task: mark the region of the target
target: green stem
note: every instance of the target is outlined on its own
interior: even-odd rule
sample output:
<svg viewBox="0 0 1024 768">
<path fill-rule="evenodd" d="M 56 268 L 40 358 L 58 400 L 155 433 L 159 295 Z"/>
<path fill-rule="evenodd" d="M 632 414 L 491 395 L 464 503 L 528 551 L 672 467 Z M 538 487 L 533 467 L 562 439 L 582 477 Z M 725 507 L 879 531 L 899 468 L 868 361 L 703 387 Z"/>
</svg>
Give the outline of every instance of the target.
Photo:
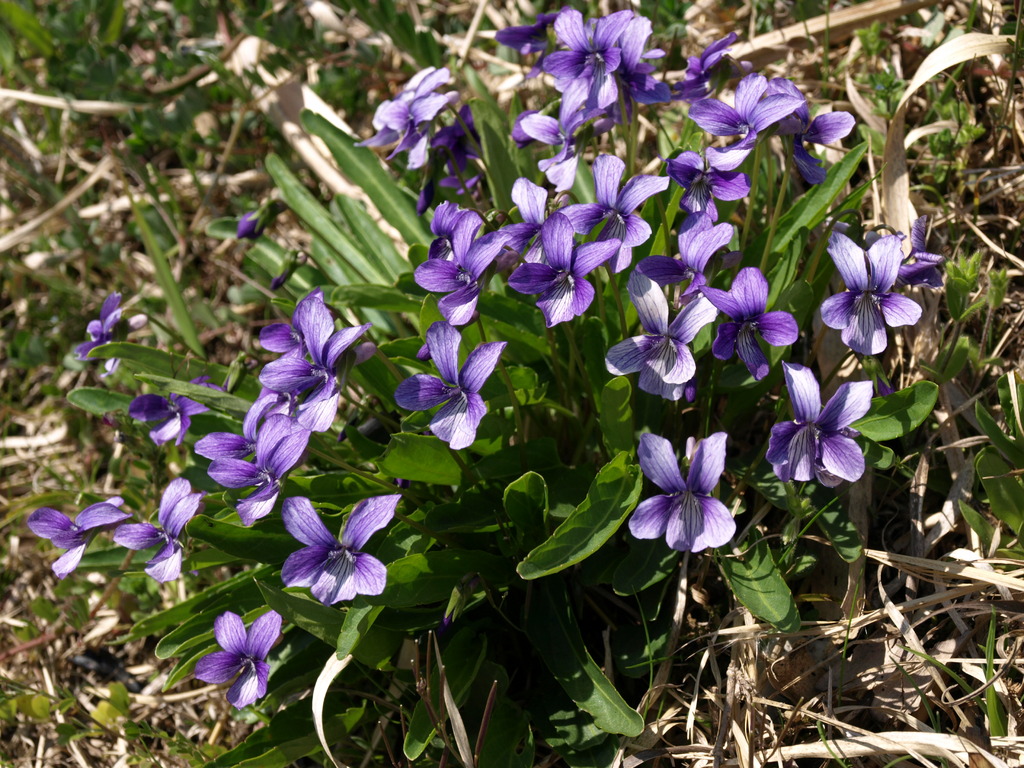
<svg viewBox="0 0 1024 768">
<path fill-rule="evenodd" d="M 610 265 L 606 263 L 609 284 L 614 300 L 616 304 L 620 323 L 621 334 L 624 338 L 627 333 L 627 322 L 623 304 L 617 284 L 617 279 L 614 274 Z"/>
<path fill-rule="evenodd" d="M 766 244 L 761 258 L 760 267 L 760 271 L 764 274 L 766 270 L 769 256 L 772 250 L 773 240 L 786 198 L 785 189 L 785 184 L 779 190 L 771 216 Z M 786 159 L 784 169 L 783 179 L 788 179 L 791 165 L 791 160 L 792 154 L 790 146 L 786 144 Z M 770 168 L 774 168 L 773 164 L 769 163 Z"/>
<path fill-rule="evenodd" d="M 743 226 L 743 230 L 740 235 L 740 251 L 744 251 L 751 232 L 756 190 L 752 187 Z M 759 175 L 763 152 L 764 143 L 760 141 L 756 144 L 751 174 L 752 179 L 756 179 Z"/>
</svg>

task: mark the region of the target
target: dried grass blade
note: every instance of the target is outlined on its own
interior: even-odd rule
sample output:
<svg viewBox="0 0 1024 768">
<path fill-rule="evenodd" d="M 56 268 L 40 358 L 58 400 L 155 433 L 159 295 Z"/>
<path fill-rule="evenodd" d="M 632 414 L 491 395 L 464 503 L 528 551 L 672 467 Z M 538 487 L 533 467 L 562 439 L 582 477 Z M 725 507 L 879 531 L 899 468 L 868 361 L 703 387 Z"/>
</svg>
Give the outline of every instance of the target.
<svg viewBox="0 0 1024 768">
<path fill-rule="evenodd" d="M 312 710 L 315 729 L 323 751 L 336 768 L 348 768 L 343 764 L 339 763 L 333 755 L 327 743 L 324 726 L 323 710 L 326 696 L 332 682 L 348 665 L 353 659 L 352 654 L 340 659 L 333 652 L 324 666 L 315 683 L 312 696 Z"/>
</svg>

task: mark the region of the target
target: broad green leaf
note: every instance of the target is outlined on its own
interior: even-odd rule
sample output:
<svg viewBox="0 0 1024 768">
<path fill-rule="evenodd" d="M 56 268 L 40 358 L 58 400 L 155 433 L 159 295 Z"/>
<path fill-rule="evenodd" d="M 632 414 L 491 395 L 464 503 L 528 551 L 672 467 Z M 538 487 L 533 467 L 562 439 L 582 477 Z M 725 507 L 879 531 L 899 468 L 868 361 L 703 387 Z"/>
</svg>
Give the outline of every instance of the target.
<svg viewBox="0 0 1024 768">
<path fill-rule="evenodd" d="M 264 563 L 274 564 L 283 562 L 288 555 L 300 548 L 299 543 L 287 533 L 279 520 L 266 519 L 259 521 L 251 527 L 232 524 L 203 515 L 198 515 L 187 523 L 187 532 L 194 538 L 201 540 L 222 551 L 244 559 Z"/>
<path fill-rule="evenodd" d="M 337 639 L 337 658 L 343 658 L 352 653 L 371 628 L 374 622 L 384 608 L 384 605 L 369 605 L 362 596 L 357 596 L 348 609 L 345 614 L 343 623 Z"/>
<path fill-rule="evenodd" d="M 790 588 L 778 569 L 767 543 L 763 540 L 759 540 L 745 550 L 743 558 L 725 557 L 721 558 L 721 567 L 733 591 L 742 604 L 756 617 L 766 620 L 782 632 L 796 632 L 800 627 L 801 619 Z"/>
<path fill-rule="evenodd" d="M 862 437 L 857 441 L 861 446 L 863 450 L 866 464 L 877 469 L 887 469 L 891 468 L 895 461 L 895 455 L 893 451 L 887 447 Z"/>
<path fill-rule="evenodd" d="M 406 608 L 449 600 L 453 589 L 458 586 L 467 575 L 477 574 L 490 584 L 500 586 L 508 583 L 513 575 L 511 563 L 504 558 L 484 552 L 452 549 L 415 554 L 393 561 L 387 565 L 387 582 L 384 592 L 379 596 L 366 598 L 367 602 L 376 605 L 384 605 L 390 608 Z"/>
<path fill-rule="evenodd" d="M 135 377 L 140 380 L 157 386 L 171 393 L 179 394 L 214 409 L 243 419 L 252 404 L 244 399 L 222 391 L 189 382 L 154 374 L 140 373 Z"/>
<path fill-rule="evenodd" d="M 90 387 L 80 387 L 68 393 L 67 399 L 69 403 L 81 409 L 98 416 L 111 412 L 127 412 L 133 398 L 128 395 L 105 389 Z"/>
<path fill-rule="evenodd" d="M 378 464 L 380 471 L 392 477 L 441 485 L 458 485 L 461 480 L 461 469 L 451 454 L 449 447 L 437 437 L 420 435 L 409 433 L 398 433 L 393 435 L 385 454 Z"/>
<path fill-rule="evenodd" d="M 301 121 L 305 129 L 324 140 L 343 173 L 367 194 L 385 221 L 395 227 L 409 245 L 416 243 L 428 243 L 433 239 L 425 219 L 416 213 L 415 201 L 383 166 L 373 151 L 365 147 L 356 147 L 354 140 L 321 116 L 307 110 L 302 112 Z"/>
<path fill-rule="evenodd" d="M 561 571 L 581 561 L 599 549 L 618 529 L 635 506 L 642 487 L 642 477 L 638 467 L 630 462 L 628 454 L 622 452 L 599 472 L 592 484 L 586 499 L 561 523 L 550 538 L 532 550 L 516 569 L 524 579 L 535 579 Z"/>
<path fill-rule="evenodd" d="M 490 768 L 532 768 L 535 764 L 535 750 L 533 734 L 528 718 L 525 713 L 508 698 L 504 697 L 499 693 L 486 733 L 478 764 Z"/>
<path fill-rule="evenodd" d="M 365 260 L 364 256 L 350 236 L 341 229 L 322 205 L 291 172 L 283 160 L 276 155 L 270 154 L 266 159 L 266 167 L 279 189 L 286 203 L 312 232 L 316 237 L 310 252 L 315 262 L 333 284 L 342 285 L 352 283 L 387 282 L 387 278 Z"/>
<path fill-rule="evenodd" d="M 979 399 L 975 405 L 975 415 L 982 430 L 1000 452 L 1019 469 L 1024 469 L 1024 449 L 1010 436 L 1011 432 L 1000 426 L 990 414 Z"/>
<path fill-rule="evenodd" d="M 1020 534 L 1024 525 L 1024 486 L 1020 477 L 1012 474 L 1012 469 L 1001 457 L 995 447 L 985 447 L 975 459 L 975 468 L 987 495 L 992 514 L 997 518 L 1008 525 L 1015 534 Z"/>
<path fill-rule="evenodd" d="M 193 616 L 212 610 L 210 606 L 222 601 L 226 606 L 233 597 L 243 602 L 249 595 L 255 600 L 262 600 L 254 580 L 267 578 L 274 569 L 270 566 L 262 566 L 255 569 L 235 575 L 219 583 L 209 586 L 197 594 L 165 610 L 155 613 L 136 622 L 130 630 L 124 641 L 131 641 L 159 634 L 168 627 L 180 624 Z"/>
<path fill-rule="evenodd" d="M 409 296 L 396 288 L 378 285 L 360 284 L 353 284 L 333 288 L 325 292 L 327 303 L 339 307 L 364 307 L 386 311 L 418 313 L 423 299 Z"/>
<path fill-rule="evenodd" d="M 664 539 L 644 540 L 637 539 L 631 536 L 629 540 L 629 552 L 623 561 L 616 567 L 612 583 L 614 591 L 620 595 L 630 595 L 638 593 L 666 578 L 677 568 L 680 553 L 668 547 Z"/>
<path fill-rule="evenodd" d="M 526 613 L 525 626 L 526 633 L 556 680 L 574 702 L 593 717 L 596 726 L 605 732 L 635 737 L 644 730 L 644 718 L 628 705 L 591 657 L 585 646 L 564 585 L 558 579 L 549 579 L 536 585 L 530 610 Z"/>
<path fill-rule="evenodd" d="M 622 451 L 633 453 L 635 446 L 631 403 L 632 389 L 629 377 L 617 376 L 604 385 L 601 395 L 600 424 L 604 445 L 611 455 Z"/>
<path fill-rule="evenodd" d="M 929 381 L 920 381 L 907 388 L 883 397 L 872 398 L 870 410 L 864 417 L 850 425 L 870 440 L 879 441 L 891 440 L 907 434 L 918 427 L 931 413 L 938 395 L 938 385 Z"/>
<path fill-rule="evenodd" d="M 860 558 L 863 552 L 862 543 L 856 527 L 840 504 L 834 503 L 823 508 L 816 518 L 816 523 L 825 534 L 843 560 L 851 563 Z"/>
<path fill-rule="evenodd" d="M 346 613 L 326 605 L 302 593 L 285 592 L 265 582 L 256 582 L 269 606 L 286 620 L 305 630 L 331 647 L 336 647 Z"/>
<path fill-rule="evenodd" d="M 620 739 L 614 737 L 597 726 L 593 717 L 570 700 L 560 691 L 542 691 L 531 710 L 531 715 L 540 736 L 561 757 L 568 768 L 607 768 L 614 763 Z"/>
<path fill-rule="evenodd" d="M 312 711 L 308 705 L 286 707 L 276 714 L 267 726 L 253 731 L 239 745 L 206 764 L 206 768 L 284 768 L 295 764 L 305 757 L 321 750 L 319 740 L 314 730 Z M 366 701 L 325 719 L 324 730 L 333 738 L 340 738 L 354 729 L 364 717 L 366 712 Z"/>
<path fill-rule="evenodd" d="M 506 487 L 503 497 L 504 508 L 524 544 L 541 541 L 545 534 L 545 522 L 548 510 L 548 489 L 543 477 L 535 472 L 529 471 Z"/>
</svg>

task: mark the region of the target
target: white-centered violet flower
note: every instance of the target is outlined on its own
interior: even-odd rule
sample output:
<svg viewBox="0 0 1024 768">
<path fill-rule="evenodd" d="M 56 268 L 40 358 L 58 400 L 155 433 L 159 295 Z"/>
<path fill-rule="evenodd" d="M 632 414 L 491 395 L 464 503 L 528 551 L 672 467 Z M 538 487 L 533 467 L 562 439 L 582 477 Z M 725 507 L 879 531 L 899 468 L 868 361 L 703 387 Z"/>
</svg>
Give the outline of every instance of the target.
<svg viewBox="0 0 1024 768">
<path fill-rule="evenodd" d="M 237 510 L 244 525 L 248 526 L 271 512 L 280 492 L 284 477 L 300 460 L 308 444 L 311 432 L 286 415 L 276 413 L 265 420 L 256 437 L 254 461 L 250 462 L 236 458 L 220 458 L 213 461 L 208 470 L 209 476 L 224 487 L 237 488 L 255 487 L 254 491 L 238 503 Z"/>
<path fill-rule="evenodd" d="M 145 422 L 152 421 L 162 422 L 148 433 L 155 444 L 160 445 L 173 439 L 176 445 L 180 445 L 191 424 L 191 416 L 208 411 L 208 407 L 180 394 L 172 393 L 167 398 L 154 394 L 141 395 L 133 399 L 129 406 L 129 415 L 134 419 Z M 190 383 L 222 391 L 222 387 L 210 384 L 208 375 L 194 378 Z"/>
<path fill-rule="evenodd" d="M 289 555 L 283 566 L 281 576 L 287 586 L 310 587 L 312 595 L 326 606 L 345 600 L 351 600 L 357 595 L 380 595 L 386 584 L 386 567 L 376 558 L 361 551 L 374 533 L 383 528 L 393 519 L 401 494 L 368 497 L 356 504 L 343 526 L 340 543 L 326 527 L 306 497 L 290 497 L 284 501 L 282 514 L 285 527 L 292 536 L 307 546 Z"/>
<path fill-rule="evenodd" d="M 834 231 L 829 240 L 828 251 L 848 290 L 825 299 L 820 308 L 822 320 L 827 326 L 841 331 L 842 340 L 849 348 L 863 355 L 874 355 L 883 352 L 887 345 L 886 325 L 896 327 L 915 324 L 921 318 L 922 308 L 910 298 L 889 292 L 896 280 L 903 257 L 900 237 L 891 234 L 881 237 L 870 246 L 866 253 L 848 237 Z"/>
<path fill-rule="evenodd" d="M 607 352 L 606 367 L 613 375 L 624 375 L 640 371 L 639 389 L 676 402 L 683 396 L 686 384 L 694 377 L 696 370 L 694 358 L 688 346 L 702 328 L 714 320 L 718 310 L 706 299 L 700 295 L 687 304 L 670 324 L 668 302 L 663 289 L 657 283 L 635 270 L 627 283 L 628 291 L 646 334 L 630 338 L 615 345 Z"/>
<path fill-rule="evenodd" d="M 373 118 L 373 125 L 377 132 L 373 137 L 360 142 L 356 146 L 384 146 L 397 142 L 388 159 L 403 151 L 407 151 L 409 155 L 407 167 L 412 170 L 422 167 L 426 163 L 430 123 L 444 110 L 457 94 L 436 94 L 435 90 L 450 80 L 449 69 L 429 67 L 417 73 L 393 100 L 387 100 L 378 107 Z"/>
<path fill-rule="evenodd" d="M 97 533 L 129 518 L 131 514 L 118 509 L 125 501 L 120 497 L 112 497 L 106 501 L 90 505 L 79 513 L 73 523 L 69 517 L 54 509 L 46 507 L 37 509 L 27 518 L 27 525 L 38 537 L 49 539 L 56 547 L 68 550 L 52 564 L 52 570 L 61 579 L 67 577 L 78 565 L 88 544 Z"/>
<path fill-rule="evenodd" d="M 429 259 L 415 268 L 414 277 L 418 285 L 428 291 L 448 294 L 438 301 L 438 308 L 444 318 L 453 325 L 465 325 L 472 320 L 483 285 L 485 273 L 504 248 L 505 235 L 499 231 L 487 234 L 470 242 L 460 239 L 453 240 L 451 259 Z"/>
<path fill-rule="evenodd" d="M 865 468 L 864 455 L 854 439 L 859 433 L 848 425 L 864 416 L 870 408 L 873 386 L 870 381 L 843 383 L 823 409 L 818 382 L 810 368 L 784 362 L 783 367 L 795 419 L 778 423 L 772 428 L 767 457 L 780 480 L 810 481 L 816 477 L 823 486 L 835 487 L 843 480 L 854 481 L 861 477 Z"/>
<path fill-rule="evenodd" d="M 712 221 L 717 221 L 718 213 L 715 200 L 732 201 L 743 199 L 750 192 L 751 184 L 748 176 L 741 172 L 718 170 L 710 161 L 714 156 L 707 157 L 692 151 L 685 151 L 666 163 L 668 177 L 686 190 L 679 201 L 680 208 L 691 214 L 706 213 Z"/>
<path fill-rule="evenodd" d="M 711 350 L 715 357 L 722 360 L 730 360 L 735 349 L 754 379 L 761 380 L 769 374 L 769 362 L 757 342 L 757 335 L 773 346 L 786 346 L 794 343 L 799 335 L 798 324 L 790 313 L 782 311 L 766 312 L 770 284 L 757 267 L 748 267 L 740 270 L 728 292 L 705 286 L 700 290 L 708 300 L 734 321 L 720 324 Z"/>
<path fill-rule="evenodd" d="M 729 243 L 735 231 L 733 225 L 725 223 L 715 225 L 708 214 L 692 214 L 685 219 L 678 236 L 679 259 L 662 256 L 650 256 L 640 261 L 637 270 L 662 286 L 689 281 L 683 295 L 690 294 L 707 283 L 706 268 L 714 254 Z"/>
<path fill-rule="evenodd" d="M 457 361 L 461 339 L 459 331 L 446 321 L 432 323 L 426 334 L 426 346 L 442 378 L 424 374 L 416 374 L 400 383 L 395 392 L 396 404 L 408 410 L 428 410 L 439 405 L 444 405 L 432 418 L 430 426 L 435 435 L 456 450 L 468 447 L 474 442 L 477 429 L 486 412 L 486 406 L 479 392 L 497 364 L 507 342 L 485 342 L 470 353 L 461 369 Z"/>
<path fill-rule="evenodd" d="M 522 263 L 510 276 L 508 282 L 513 289 L 524 294 L 539 294 L 537 305 L 542 310 L 548 328 L 582 315 L 589 307 L 595 296 L 595 288 L 585 279 L 588 274 L 617 254 L 621 242 L 615 239 L 575 245 L 573 228 L 568 218 L 560 212 L 554 212 L 543 224 L 540 234 L 545 263 Z"/>
<path fill-rule="evenodd" d="M 237 709 L 242 709 L 266 695 L 270 667 L 265 659 L 281 633 L 282 617 L 272 610 L 254 620 L 247 634 L 242 618 L 229 610 L 221 615 L 214 621 L 214 636 L 223 650 L 207 654 L 197 662 L 194 672 L 196 678 L 205 682 L 215 684 L 224 683 L 238 676 L 228 691 L 227 699 Z"/>
<path fill-rule="evenodd" d="M 584 20 L 582 14 L 577 10 L 565 7 L 554 21 L 554 28 L 559 41 L 568 49 L 548 54 L 543 69 L 556 78 L 556 88 L 563 93 L 572 92 L 580 95 L 588 109 L 603 109 L 614 103 L 618 97 L 617 83 L 613 74 L 619 67 L 623 55 L 617 43 L 633 16 L 633 12 L 626 10 L 613 13 L 601 18 Z"/>
<path fill-rule="evenodd" d="M 668 188 L 669 178 L 646 175 L 639 175 L 630 179 L 620 191 L 620 186 L 625 169 L 624 161 L 613 155 L 600 155 L 594 161 L 592 170 L 597 203 L 576 204 L 565 207 L 560 212 L 568 218 L 577 234 L 589 234 L 599 226 L 604 224 L 596 241 L 621 240 L 621 246 L 610 262 L 611 270 L 617 274 L 627 268 L 632 260 L 632 249 L 646 242 L 652 234 L 651 226 L 636 211 L 646 200 Z"/>
<path fill-rule="evenodd" d="M 260 383 L 272 391 L 304 397 L 296 410 L 296 418 L 301 426 L 312 431 L 321 432 L 329 429 L 337 413 L 341 389 L 338 380 L 337 368 L 345 351 L 371 327 L 370 323 L 335 331 L 334 320 L 324 301 L 322 291 L 316 289 L 298 303 L 293 314 L 292 325 L 297 338 L 301 341 L 309 358 L 295 350 L 267 364 L 259 375 Z M 274 335 L 283 341 L 284 333 L 280 331 Z M 267 344 L 261 334 L 261 343 Z"/>
<path fill-rule="evenodd" d="M 665 438 L 649 433 L 641 434 L 638 450 L 638 459 L 644 475 L 667 493 L 649 498 L 640 503 L 629 520 L 629 531 L 639 539 L 654 539 L 664 536 L 669 546 L 675 550 L 696 552 L 726 544 L 735 533 L 736 524 L 725 505 L 712 494 L 724 470 L 727 434 L 718 432 L 699 442 L 693 452 L 687 476 L 684 480 L 671 443 Z"/>
<path fill-rule="evenodd" d="M 185 526 L 199 511 L 204 492 L 193 492 L 188 480 L 179 477 L 170 482 L 161 499 L 158 512 L 159 526 L 148 523 L 123 524 L 115 531 L 114 542 L 133 550 L 142 550 L 162 544 L 160 550 L 148 561 L 145 569 L 146 573 L 159 582 L 167 582 L 178 578 L 181 571 L 183 548 L 179 538 Z"/>
</svg>

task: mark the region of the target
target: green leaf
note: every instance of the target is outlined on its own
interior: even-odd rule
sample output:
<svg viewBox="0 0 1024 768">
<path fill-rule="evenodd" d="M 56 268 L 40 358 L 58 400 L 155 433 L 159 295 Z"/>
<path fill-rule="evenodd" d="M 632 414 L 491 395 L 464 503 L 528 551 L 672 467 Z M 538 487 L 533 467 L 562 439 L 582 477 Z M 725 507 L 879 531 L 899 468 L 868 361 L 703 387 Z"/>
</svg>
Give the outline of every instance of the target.
<svg viewBox="0 0 1024 768">
<path fill-rule="evenodd" d="M 992 514 L 997 518 L 1008 525 L 1015 534 L 1020 534 L 1024 525 L 1024 485 L 1019 477 L 1011 474 L 1012 468 L 1001 458 L 995 447 L 985 447 L 975 459 L 975 468 L 987 495 Z"/>
<path fill-rule="evenodd" d="M 555 679 L 578 706 L 594 717 L 595 724 L 605 732 L 635 737 L 644 730 L 644 718 L 626 703 L 586 650 L 564 585 L 560 580 L 552 579 L 536 584 L 531 610 L 526 613 L 525 622 L 526 633 Z"/>
<path fill-rule="evenodd" d="M 628 454 L 623 451 L 601 470 L 591 485 L 586 499 L 561 523 L 550 538 L 532 550 L 516 569 L 524 579 L 535 579 L 561 571 L 581 561 L 599 549 L 619 528 L 636 504 L 642 487 L 642 477 L 638 467 L 630 462 Z"/>
<path fill-rule="evenodd" d="M 428 243 L 434 238 L 427 228 L 425 219 L 416 213 L 415 201 L 383 166 L 375 154 L 368 148 L 355 146 L 355 141 L 320 115 L 304 110 L 301 115 L 302 126 L 311 133 L 323 139 L 345 175 L 366 192 L 384 220 L 396 228 L 409 245 L 416 243 Z"/>
<path fill-rule="evenodd" d="M 862 418 L 850 425 L 870 440 L 879 441 L 891 440 L 907 434 L 918 427 L 931 413 L 938 395 L 938 385 L 929 381 L 920 381 L 909 387 L 884 397 L 873 398 L 868 413 Z"/>
<path fill-rule="evenodd" d="M 507 211 L 511 210 L 514 205 L 510 195 L 514 184 L 518 177 L 516 166 L 511 156 L 508 143 L 510 132 L 508 115 L 485 100 L 475 100 L 472 105 L 475 126 L 481 138 L 484 165 L 490 191 L 496 207 Z"/>
<path fill-rule="evenodd" d="M 393 435 L 385 454 L 378 463 L 379 470 L 391 477 L 442 485 L 457 485 L 461 480 L 461 469 L 451 454 L 449 447 L 437 437 L 420 435 L 409 433 L 398 433 Z"/>
<path fill-rule="evenodd" d="M 384 607 L 383 605 L 369 605 L 364 598 L 358 595 L 346 612 L 342 626 L 338 635 L 336 651 L 338 658 L 343 658 L 352 653 L 371 628 Z"/>
<path fill-rule="evenodd" d="M 305 630 L 325 643 L 332 648 L 336 647 L 345 617 L 342 611 L 324 605 L 318 601 L 301 593 L 285 592 L 265 582 L 256 583 L 270 607 L 288 621 Z"/>
<path fill-rule="evenodd" d="M 757 540 L 745 553 L 742 559 L 724 556 L 721 560 L 721 567 L 733 591 L 742 604 L 756 617 L 766 620 L 782 632 L 796 632 L 800 627 L 801 619 L 790 588 L 781 574 L 772 556 L 767 543 L 763 540 Z"/>
<path fill-rule="evenodd" d="M 284 530 L 283 524 L 278 520 L 265 519 L 250 527 L 236 525 L 202 515 L 197 515 L 186 525 L 189 535 L 207 543 L 224 552 L 246 560 L 270 564 L 282 563 L 288 556 L 299 548 L 298 542 Z"/>
<path fill-rule="evenodd" d="M 772 250 L 776 253 L 781 253 L 802 228 L 812 229 L 823 221 L 835 202 L 857 170 L 868 149 L 868 143 L 863 143 L 849 151 L 841 161 L 828 170 L 825 182 L 810 189 L 780 220 L 772 242 Z M 752 254 L 763 254 L 768 234 L 767 230 L 746 251 Z"/>
<path fill-rule="evenodd" d="M 141 373 L 136 376 L 139 380 L 158 386 L 171 393 L 179 394 L 214 409 L 240 418 L 244 417 L 252 405 L 249 401 L 231 394 L 209 387 L 160 375 Z"/>
<path fill-rule="evenodd" d="M 205 353 L 194 324 L 193 314 L 186 305 L 181 289 L 172 272 L 168 258 L 153 232 L 141 208 L 129 192 L 129 201 L 135 222 L 139 229 L 145 250 L 152 261 L 157 281 L 174 318 L 177 329 L 188 347 L 201 358 L 205 358 Z"/>
<path fill-rule="evenodd" d="M 366 598 L 369 603 L 376 605 L 385 605 L 389 608 L 406 608 L 449 600 L 453 590 L 467 575 L 478 574 L 493 586 L 502 586 L 512 579 L 512 565 L 504 558 L 484 552 L 452 549 L 415 554 L 394 561 L 387 565 L 387 582 L 384 592 L 379 596 Z"/>
<path fill-rule="evenodd" d="M 327 301 L 331 305 L 342 307 L 364 307 L 386 311 L 418 313 L 421 307 L 422 299 L 409 296 L 398 289 L 380 285 L 360 284 L 353 284 L 333 288 L 325 292 Z"/>
<path fill-rule="evenodd" d="M 629 537 L 629 553 L 616 568 L 613 577 L 612 585 L 615 592 L 620 595 L 633 595 L 666 578 L 676 568 L 680 553 L 668 547 L 663 538 L 651 540 L 642 540 Z"/>
<path fill-rule="evenodd" d="M 548 511 L 548 489 L 543 477 L 535 472 L 530 471 L 521 476 L 506 487 L 503 497 L 504 508 L 521 539 L 525 543 L 543 540 L 545 534 L 545 521 Z"/>
<path fill-rule="evenodd" d="M 816 523 L 825 534 L 843 560 L 850 563 L 854 562 L 861 557 L 863 552 L 861 539 L 856 527 L 840 504 L 834 503 L 823 508 L 816 518 Z"/>
<path fill-rule="evenodd" d="M 1019 469 L 1024 469 L 1024 450 L 1010 435 L 1010 431 L 1001 427 L 991 415 L 980 400 L 975 403 L 975 415 L 982 430 L 1000 452 Z"/>
<path fill-rule="evenodd" d="M 40 23 L 35 14 L 27 10 L 17 2 L 0 2 L 0 18 L 4 19 L 16 33 L 23 37 L 28 44 L 44 57 L 49 58 L 54 55 L 54 47 L 52 37 L 49 31 Z"/>
<path fill-rule="evenodd" d="M 393 241 L 380 229 L 380 225 L 370 215 L 363 201 L 358 200 L 339 195 L 332 200 L 332 211 L 340 213 L 349 231 L 359 243 L 363 254 L 383 273 L 388 275 L 388 282 L 393 283 L 400 275 L 409 271 L 410 265 L 404 258 L 400 257 Z"/>
<path fill-rule="evenodd" d="M 877 469 L 888 469 L 892 467 L 895 461 L 895 455 L 893 451 L 887 447 L 862 437 L 856 441 L 860 444 L 865 456 L 865 461 L 867 465 Z"/>
<path fill-rule="evenodd" d="M 601 394 L 600 423 L 603 441 L 607 450 L 613 455 L 621 451 L 632 453 L 635 449 L 632 408 L 631 403 L 632 390 L 629 377 L 619 376 L 610 380 L 604 387 Z"/>
<path fill-rule="evenodd" d="M 111 412 L 127 412 L 133 398 L 128 395 L 105 389 L 89 387 L 80 387 L 68 393 L 67 399 L 69 403 L 81 409 L 98 416 Z"/>
<path fill-rule="evenodd" d="M 279 156 L 271 154 L 266 159 L 266 167 L 288 205 L 316 237 L 310 250 L 312 259 L 334 285 L 343 285 L 351 283 L 388 282 L 387 278 L 369 264 L 350 236 L 341 229 L 322 205 L 298 180 Z"/>
</svg>

